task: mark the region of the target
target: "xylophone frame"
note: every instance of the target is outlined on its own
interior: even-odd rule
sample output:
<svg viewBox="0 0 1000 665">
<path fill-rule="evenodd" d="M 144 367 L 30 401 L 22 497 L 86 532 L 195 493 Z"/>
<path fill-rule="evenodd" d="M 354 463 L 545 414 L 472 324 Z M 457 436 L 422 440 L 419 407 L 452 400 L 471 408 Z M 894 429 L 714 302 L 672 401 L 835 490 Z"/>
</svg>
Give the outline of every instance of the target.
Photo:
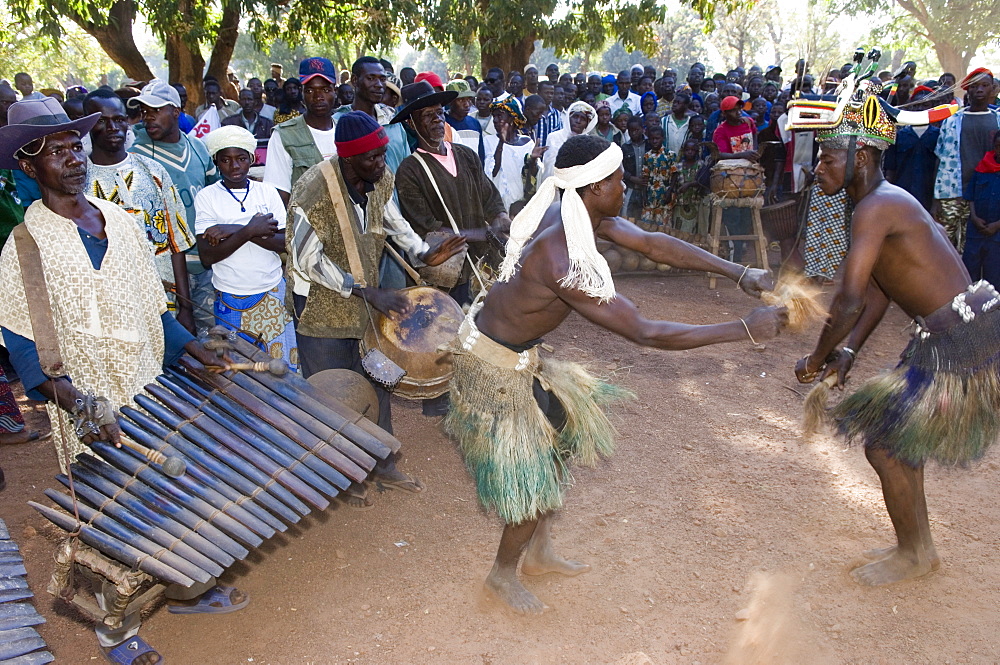
<svg viewBox="0 0 1000 665">
<path fill-rule="evenodd" d="M 71 538 L 67 538 L 59 546 L 54 556 L 56 566 L 46 590 L 52 595 L 66 600 L 91 617 L 113 630 L 122 627 L 125 617 L 140 611 L 143 606 L 152 601 L 165 591 L 166 586 L 145 572 L 128 568 L 79 541 L 74 545 Z M 86 578 L 90 583 L 92 590 L 102 589 L 108 609 L 102 610 L 93 594 L 82 594 L 78 584 L 70 584 L 76 574 Z"/>
</svg>

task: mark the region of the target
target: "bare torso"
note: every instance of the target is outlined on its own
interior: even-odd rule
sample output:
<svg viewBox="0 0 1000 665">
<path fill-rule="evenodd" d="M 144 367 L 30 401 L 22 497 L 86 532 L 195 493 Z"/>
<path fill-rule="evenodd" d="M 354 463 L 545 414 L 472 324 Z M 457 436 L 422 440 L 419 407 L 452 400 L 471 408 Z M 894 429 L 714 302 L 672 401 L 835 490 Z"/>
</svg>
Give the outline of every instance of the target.
<svg viewBox="0 0 1000 665">
<path fill-rule="evenodd" d="M 558 280 L 567 273 L 569 265 L 565 236 L 560 217 L 560 204 L 556 201 L 546 212 L 536 234 L 523 249 L 520 260 L 520 268 L 510 280 L 496 283 L 492 288 L 477 319 L 477 326 L 488 336 L 512 344 L 522 344 L 541 337 L 558 327 L 573 309 L 560 298 Z"/>
<path fill-rule="evenodd" d="M 948 302 L 957 294 L 965 290 L 970 281 L 969 275 L 958 253 L 951 244 L 943 230 L 914 198 L 903 190 L 887 182 L 882 183 L 856 206 L 852 222 L 852 251 L 869 252 L 874 249 L 867 239 L 881 239 L 871 270 L 871 276 L 888 298 L 896 303 L 911 317 L 926 316 Z"/>
</svg>

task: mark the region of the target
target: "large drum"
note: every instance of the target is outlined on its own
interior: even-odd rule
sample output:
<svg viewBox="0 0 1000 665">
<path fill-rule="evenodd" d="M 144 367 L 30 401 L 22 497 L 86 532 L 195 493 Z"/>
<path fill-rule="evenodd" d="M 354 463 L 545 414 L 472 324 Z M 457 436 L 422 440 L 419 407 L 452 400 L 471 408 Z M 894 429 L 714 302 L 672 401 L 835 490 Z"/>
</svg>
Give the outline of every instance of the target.
<svg viewBox="0 0 1000 665">
<path fill-rule="evenodd" d="M 712 168 L 710 179 L 711 191 L 720 198 L 754 198 L 762 195 L 765 189 L 764 170 L 759 164 L 742 159 L 719 160 Z"/>
<path fill-rule="evenodd" d="M 389 318 L 374 311 L 374 329 L 369 327 L 362 341 L 363 350 L 378 349 L 407 372 L 395 389 L 394 393 L 410 399 L 421 400 L 437 397 L 448 391 L 448 384 L 453 373 L 451 354 L 438 349 L 455 338 L 464 315 L 460 306 L 448 295 L 432 287 L 411 287 L 401 291 L 412 304 L 411 312 L 400 318 Z"/>
</svg>

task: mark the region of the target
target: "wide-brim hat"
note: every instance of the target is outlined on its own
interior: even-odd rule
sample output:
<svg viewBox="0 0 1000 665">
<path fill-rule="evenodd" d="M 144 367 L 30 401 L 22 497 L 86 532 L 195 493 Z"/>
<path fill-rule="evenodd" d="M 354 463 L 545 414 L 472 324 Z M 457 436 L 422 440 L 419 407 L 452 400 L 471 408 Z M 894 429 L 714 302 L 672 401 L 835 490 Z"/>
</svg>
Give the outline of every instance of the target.
<svg viewBox="0 0 1000 665">
<path fill-rule="evenodd" d="M 412 112 L 435 105 L 445 106 L 455 99 L 459 94 L 455 91 L 448 91 L 436 92 L 427 81 L 420 81 L 404 86 L 401 91 L 403 105 L 389 123 L 397 123 L 410 117 Z"/>
<path fill-rule="evenodd" d="M 0 169 L 18 169 L 18 161 L 13 155 L 23 147 L 42 137 L 67 131 L 75 131 L 82 137 L 90 131 L 101 116 L 100 111 L 76 120 L 70 120 L 57 99 L 47 98 L 23 100 L 10 105 L 8 112 L 8 124 L 0 128 Z"/>
</svg>

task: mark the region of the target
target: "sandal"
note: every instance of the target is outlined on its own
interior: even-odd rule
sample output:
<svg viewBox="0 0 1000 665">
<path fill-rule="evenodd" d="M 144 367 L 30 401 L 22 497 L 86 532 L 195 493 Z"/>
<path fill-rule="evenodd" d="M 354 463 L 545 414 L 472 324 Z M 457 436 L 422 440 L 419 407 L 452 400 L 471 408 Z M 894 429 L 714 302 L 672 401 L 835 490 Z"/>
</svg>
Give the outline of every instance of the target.
<svg viewBox="0 0 1000 665">
<path fill-rule="evenodd" d="M 229 586 L 217 585 L 193 601 L 189 601 L 178 604 L 168 604 L 168 612 L 175 614 L 221 614 L 234 612 L 242 609 L 248 605 L 250 601 L 249 595 L 245 594 L 234 587 Z"/>
<path fill-rule="evenodd" d="M 104 654 L 107 660 L 115 665 L 136 665 L 140 662 L 144 665 L 163 665 L 166 661 L 161 655 L 140 637 L 136 636 L 129 639 Z M 148 657 L 141 660 L 142 656 Z"/>
</svg>

